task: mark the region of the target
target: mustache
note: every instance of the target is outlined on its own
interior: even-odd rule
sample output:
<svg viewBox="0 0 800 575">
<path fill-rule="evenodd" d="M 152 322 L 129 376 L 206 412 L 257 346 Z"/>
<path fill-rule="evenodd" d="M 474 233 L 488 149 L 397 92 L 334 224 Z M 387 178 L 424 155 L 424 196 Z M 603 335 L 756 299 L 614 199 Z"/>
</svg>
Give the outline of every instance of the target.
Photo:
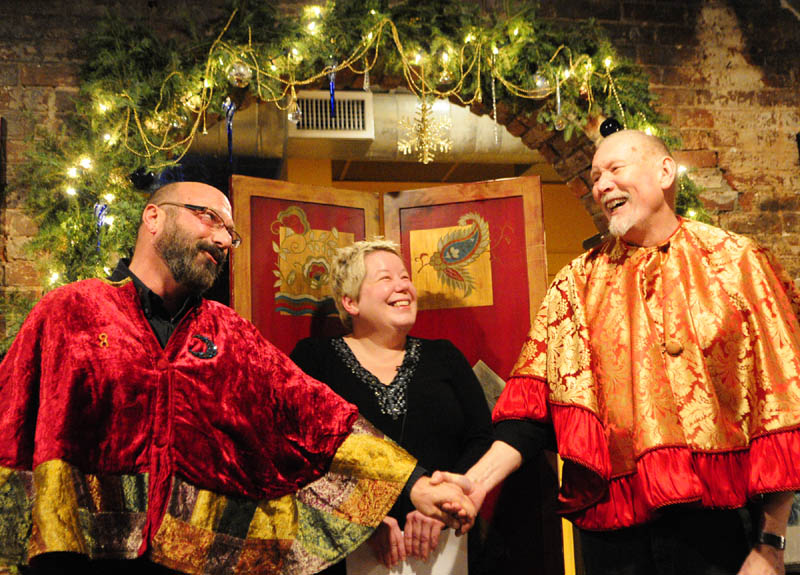
<svg viewBox="0 0 800 575">
<path fill-rule="evenodd" d="M 220 268 L 224 265 L 227 259 L 227 251 L 211 243 L 200 241 L 197 245 L 198 251 L 201 250 L 208 252 L 217 262 L 217 267 Z"/>
</svg>

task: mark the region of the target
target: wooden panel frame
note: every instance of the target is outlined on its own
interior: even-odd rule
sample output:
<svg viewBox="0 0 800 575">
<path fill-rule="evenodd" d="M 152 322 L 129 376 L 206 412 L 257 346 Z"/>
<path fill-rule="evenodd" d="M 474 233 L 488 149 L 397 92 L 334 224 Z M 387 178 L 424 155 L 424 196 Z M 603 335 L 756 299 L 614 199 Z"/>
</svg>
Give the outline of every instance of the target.
<svg viewBox="0 0 800 575">
<path fill-rule="evenodd" d="M 251 207 L 251 199 L 255 197 L 285 200 L 363 209 L 365 214 L 365 236 L 370 238 L 380 234 L 380 205 L 381 199 L 378 193 L 345 190 L 320 186 L 298 185 L 283 181 L 235 175 L 231 179 L 233 217 L 235 227 L 242 237 L 242 244 L 233 251 L 231 259 L 231 305 L 240 315 L 249 320 L 253 319 L 252 309 L 251 240 L 252 236 Z"/>
<path fill-rule="evenodd" d="M 383 213 L 386 237 L 398 243 L 401 239 L 400 219 L 399 214 L 404 208 L 409 208 L 468 202 L 490 199 L 521 197 L 523 202 L 525 229 L 525 240 L 529 295 L 529 315 L 532 323 L 547 288 L 547 264 L 542 212 L 541 182 L 539 176 L 523 176 L 512 178 L 404 191 L 385 194 L 383 198 Z"/>
</svg>

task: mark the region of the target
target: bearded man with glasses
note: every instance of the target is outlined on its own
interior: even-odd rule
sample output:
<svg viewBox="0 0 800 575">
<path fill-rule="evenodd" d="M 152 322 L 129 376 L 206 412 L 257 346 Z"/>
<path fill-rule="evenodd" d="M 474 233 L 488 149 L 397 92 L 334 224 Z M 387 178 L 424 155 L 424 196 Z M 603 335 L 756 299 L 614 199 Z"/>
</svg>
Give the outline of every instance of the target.
<svg viewBox="0 0 800 575">
<path fill-rule="evenodd" d="M 412 458 L 359 416 L 356 408 L 304 373 L 232 309 L 202 297 L 222 271 L 230 251 L 242 241 L 234 229 L 230 202 L 219 190 L 198 182 L 179 182 L 157 189 L 144 208 L 132 261 L 121 260 L 109 280 L 89 279 L 50 291 L 30 314 L 0 367 L 0 562 L 21 565 L 24 573 L 314 573 L 335 562 L 367 539 L 401 494 L 423 512 L 463 531 L 474 521 L 475 508 L 458 486 L 433 486 Z"/>
</svg>

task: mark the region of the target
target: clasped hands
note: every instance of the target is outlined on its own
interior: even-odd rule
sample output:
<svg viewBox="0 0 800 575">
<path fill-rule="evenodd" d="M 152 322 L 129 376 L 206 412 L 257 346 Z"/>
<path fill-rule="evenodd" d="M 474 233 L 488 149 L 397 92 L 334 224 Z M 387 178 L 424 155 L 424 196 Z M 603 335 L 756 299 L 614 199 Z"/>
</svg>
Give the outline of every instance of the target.
<svg viewBox="0 0 800 575">
<path fill-rule="evenodd" d="M 458 474 L 438 471 L 431 477 L 422 477 L 413 485 L 410 496 L 416 510 L 407 515 L 405 529 L 401 531 L 396 520 L 390 516 L 385 518 L 369 542 L 379 561 L 389 568 L 409 557 L 417 557 L 425 561 L 438 546 L 440 533 L 444 527 L 452 527 L 458 536 L 466 533 L 473 525 L 486 493 L 478 483 Z"/>
</svg>

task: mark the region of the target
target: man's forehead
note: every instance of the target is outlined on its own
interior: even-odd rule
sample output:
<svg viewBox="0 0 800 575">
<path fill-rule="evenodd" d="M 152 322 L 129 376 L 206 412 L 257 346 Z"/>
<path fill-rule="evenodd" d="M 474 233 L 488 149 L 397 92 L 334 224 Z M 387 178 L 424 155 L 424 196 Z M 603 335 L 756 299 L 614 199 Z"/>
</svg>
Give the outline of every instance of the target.
<svg viewBox="0 0 800 575">
<path fill-rule="evenodd" d="M 604 140 L 597 149 L 593 158 L 592 167 L 603 165 L 618 159 L 637 158 L 642 155 L 644 148 L 643 143 L 634 137 L 628 137 L 621 136 L 612 140 Z"/>
<path fill-rule="evenodd" d="M 175 190 L 175 194 L 176 200 L 185 203 L 202 205 L 217 210 L 223 210 L 229 213 L 231 212 L 230 204 L 227 197 L 218 189 L 205 184 L 192 182 L 186 182 L 178 185 Z"/>
</svg>

